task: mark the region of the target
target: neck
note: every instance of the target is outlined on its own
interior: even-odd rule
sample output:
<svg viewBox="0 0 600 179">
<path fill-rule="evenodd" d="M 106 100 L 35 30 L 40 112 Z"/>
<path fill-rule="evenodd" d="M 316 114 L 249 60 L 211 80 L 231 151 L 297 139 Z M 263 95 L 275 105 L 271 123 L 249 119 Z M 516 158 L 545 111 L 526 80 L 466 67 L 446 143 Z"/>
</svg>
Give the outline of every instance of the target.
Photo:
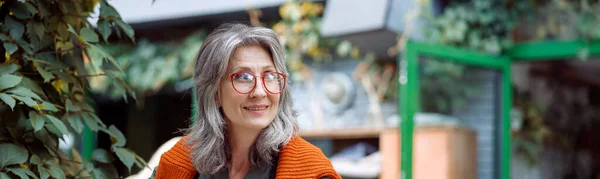
<svg viewBox="0 0 600 179">
<path fill-rule="evenodd" d="M 228 141 L 231 151 L 231 159 L 230 164 L 229 171 L 230 178 L 243 178 L 249 170 L 251 166 L 249 155 L 251 148 L 255 141 L 258 136 L 259 132 L 250 131 L 245 129 L 231 129 L 234 127 L 228 127 Z"/>
</svg>

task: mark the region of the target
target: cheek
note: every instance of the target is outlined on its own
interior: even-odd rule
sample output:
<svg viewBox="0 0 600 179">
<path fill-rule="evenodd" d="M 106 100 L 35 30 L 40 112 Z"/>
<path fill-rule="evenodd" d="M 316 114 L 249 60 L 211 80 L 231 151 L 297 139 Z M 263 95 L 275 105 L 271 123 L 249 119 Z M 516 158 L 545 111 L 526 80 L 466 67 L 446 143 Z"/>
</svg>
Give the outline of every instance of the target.
<svg viewBox="0 0 600 179">
<path fill-rule="evenodd" d="M 280 101 L 280 95 L 273 95 L 270 99 L 275 108 L 278 109 Z"/>
</svg>

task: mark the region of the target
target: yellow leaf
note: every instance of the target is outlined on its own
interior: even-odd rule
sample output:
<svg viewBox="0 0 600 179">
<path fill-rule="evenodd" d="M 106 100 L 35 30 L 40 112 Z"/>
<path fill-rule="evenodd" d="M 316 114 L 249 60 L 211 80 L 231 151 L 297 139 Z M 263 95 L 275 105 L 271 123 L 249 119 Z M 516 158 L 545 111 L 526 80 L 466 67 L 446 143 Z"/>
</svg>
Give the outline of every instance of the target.
<svg viewBox="0 0 600 179">
<path fill-rule="evenodd" d="M 61 79 L 59 79 L 53 82 L 52 83 L 52 84 L 59 94 L 62 94 L 63 91 L 68 91 L 68 83 L 67 83 Z"/>
<path fill-rule="evenodd" d="M 283 22 L 279 22 L 277 23 L 273 26 L 273 30 L 279 34 L 281 34 L 279 35 L 283 34 L 286 28 L 285 24 Z"/>
<path fill-rule="evenodd" d="M 309 2 L 303 2 L 301 5 L 301 12 L 302 16 L 304 16 L 309 13 L 312 8 L 313 3 Z"/>
<path fill-rule="evenodd" d="M 10 55 L 9 54 L 5 52 L 5 59 L 6 59 L 5 63 L 9 63 L 11 59 L 10 60 Z"/>
<path fill-rule="evenodd" d="M 303 27 L 302 27 L 301 23 L 296 23 L 293 25 L 293 29 L 295 33 L 299 33 L 303 31 Z"/>
<path fill-rule="evenodd" d="M 280 6 L 279 11 L 279 13 L 282 18 L 282 19 L 286 19 L 290 16 L 288 16 L 289 12 L 288 7 L 290 6 L 290 2 L 288 0 L 287 2 Z"/>
<path fill-rule="evenodd" d="M 324 6 L 318 3 L 313 3 L 312 7 L 309 12 L 309 15 L 314 16 L 320 15 L 323 11 Z"/>
</svg>

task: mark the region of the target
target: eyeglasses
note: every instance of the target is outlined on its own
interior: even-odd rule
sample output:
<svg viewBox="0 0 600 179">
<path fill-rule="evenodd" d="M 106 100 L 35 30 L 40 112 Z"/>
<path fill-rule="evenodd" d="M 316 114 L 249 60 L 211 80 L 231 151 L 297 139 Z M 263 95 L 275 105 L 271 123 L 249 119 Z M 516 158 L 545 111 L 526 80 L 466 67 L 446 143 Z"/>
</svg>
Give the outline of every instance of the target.
<svg viewBox="0 0 600 179">
<path fill-rule="evenodd" d="M 254 90 L 257 84 L 256 79 L 258 78 L 262 78 L 262 82 L 263 86 L 269 93 L 274 94 L 278 94 L 282 92 L 285 87 L 286 81 L 286 75 L 278 72 L 271 72 L 263 73 L 262 76 L 255 76 L 254 74 L 246 72 L 240 72 L 234 73 L 229 75 L 233 86 L 236 91 L 241 94 L 247 94 Z"/>
</svg>

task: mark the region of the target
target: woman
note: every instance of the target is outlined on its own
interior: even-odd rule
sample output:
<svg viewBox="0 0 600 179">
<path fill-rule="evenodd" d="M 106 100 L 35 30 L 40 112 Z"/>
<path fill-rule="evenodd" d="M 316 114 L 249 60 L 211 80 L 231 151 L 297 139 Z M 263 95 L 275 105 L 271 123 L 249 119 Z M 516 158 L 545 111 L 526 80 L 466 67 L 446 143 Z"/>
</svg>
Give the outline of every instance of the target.
<svg viewBox="0 0 600 179">
<path fill-rule="evenodd" d="M 200 50 L 195 67 L 196 101 L 198 105 L 195 124 L 186 131 L 186 136 L 162 156 L 156 171 L 156 178 L 304 178 L 341 178 L 335 171 L 330 162 L 319 149 L 297 136 L 298 126 L 292 106 L 290 90 L 286 86 L 287 81 L 284 48 L 277 34 L 270 29 L 259 27 L 251 27 L 240 24 L 227 24 L 219 27 L 208 35 Z"/>
</svg>

